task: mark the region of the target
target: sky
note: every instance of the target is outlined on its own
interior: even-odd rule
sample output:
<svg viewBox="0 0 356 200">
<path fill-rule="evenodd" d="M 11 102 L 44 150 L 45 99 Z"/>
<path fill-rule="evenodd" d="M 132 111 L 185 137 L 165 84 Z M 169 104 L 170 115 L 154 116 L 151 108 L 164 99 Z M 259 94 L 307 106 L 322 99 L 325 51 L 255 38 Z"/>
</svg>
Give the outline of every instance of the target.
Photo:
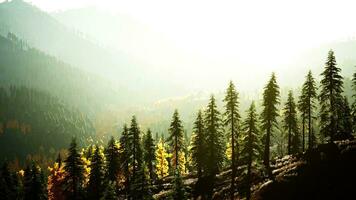
<svg viewBox="0 0 356 200">
<path fill-rule="evenodd" d="M 115 13 L 125 14 L 138 20 L 165 37 L 174 44 L 175 48 L 194 59 L 189 59 L 190 64 L 180 63 L 181 67 L 185 64 L 188 71 L 191 67 L 199 65 L 203 68 L 210 65 L 220 65 L 227 69 L 232 69 L 242 65 L 250 67 L 258 66 L 262 70 L 271 71 L 278 70 L 287 66 L 299 54 L 311 48 L 330 42 L 352 40 L 356 40 L 356 28 L 355 24 L 356 14 L 356 1 L 337 0 L 333 1 L 323 0 L 300 0 L 296 1 L 276 0 L 262 1 L 252 0 L 231 0 L 181 0 L 177 1 L 165 0 L 74 0 L 27 0 L 45 11 L 51 12 L 90 6 L 94 6 Z M 176 63 L 183 62 L 176 58 Z M 166 52 L 162 50 L 159 55 Z M 230 78 L 225 73 L 225 78 Z"/>
</svg>

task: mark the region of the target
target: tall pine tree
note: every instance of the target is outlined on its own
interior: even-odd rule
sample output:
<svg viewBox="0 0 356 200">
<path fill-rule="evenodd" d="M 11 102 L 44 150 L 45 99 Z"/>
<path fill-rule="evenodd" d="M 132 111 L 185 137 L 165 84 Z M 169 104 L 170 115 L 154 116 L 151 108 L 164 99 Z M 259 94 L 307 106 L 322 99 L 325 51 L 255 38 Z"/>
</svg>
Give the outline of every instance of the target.
<svg viewBox="0 0 356 200">
<path fill-rule="evenodd" d="M 337 67 L 335 56 L 333 51 L 331 49 L 328 54 L 327 62 L 325 64 L 325 68 L 321 75 L 323 76 L 321 83 L 321 91 L 319 95 L 320 105 L 321 105 L 320 116 L 321 133 L 331 141 L 348 138 L 340 133 L 340 127 L 341 113 L 340 113 L 343 100 L 342 94 L 343 90 L 343 79 L 340 73 L 341 69 Z"/>
<path fill-rule="evenodd" d="M 271 177 L 272 175 L 270 168 L 270 154 L 271 138 L 273 131 L 274 128 L 277 127 L 277 118 L 279 115 L 277 106 L 279 105 L 279 97 L 280 93 L 279 88 L 276 81 L 276 77 L 274 73 L 272 73 L 272 75 L 267 85 L 265 86 L 263 96 L 263 110 L 261 114 L 262 124 L 262 129 L 265 133 L 263 137 L 264 139 L 264 150 L 263 161 L 269 176 Z"/>
<path fill-rule="evenodd" d="M 116 141 L 113 136 L 112 136 L 109 141 L 105 150 L 106 166 L 106 177 L 109 181 L 114 182 L 118 181 L 117 180 L 118 173 L 120 168 L 120 162 L 119 145 Z"/>
<path fill-rule="evenodd" d="M 302 131 L 303 137 L 302 142 L 302 146 L 303 152 L 305 149 L 305 128 L 306 120 L 308 123 L 308 148 L 313 148 L 315 144 L 315 137 L 313 129 L 313 120 L 315 116 L 313 114 L 316 106 L 315 105 L 315 100 L 317 99 L 316 88 L 316 84 L 311 71 L 309 71 L 305 81 L 302 87 L 301 95 L 299 99 L 298 105 L 298 109 L 300 110 L 302 117 L 302 127 L 303 125 Z"/>
<path fill-rule="evenodd" d="M 353 133 L 355 133 L 356 131 L 356 71 L 353 75 L 352 84 L 353 82 L 352 86 L 353 84 L 353 93 L 354 91 L 353 98 L 352 112 L 353 118 Z"/>
<path fill-rule="evenodd" d="M 227 89 L 225 98 L 224 99 L 225 104 L 224 123 L 225 127 L 229 130 L 229 134 L 228 138 L 230 138 L 231 150 L 232 154 L 231 155 L 231 167 L 232 171 L 231 176 L 231 187 L 230 196 L 231 200 L 235 199 L 234 198 L 235 188 L 235 184 L 236 170 L 237 166 L 236 163 L 238 159 L 238 155 L 235 154 L 239 152 L 238 140 L 239 127 L 240 120 L 239 107 L 238 94 L 232 81 L 231 80 Z"/>
<path fill-rule="evenodd" d="M 96 146 L 95 149 L 94 153 L 91 159 L 90 168 L 89 180 L 87 188 L 88 198 L 88 199 L 93 200 L 99 199 L 103 196 L 104 190 L 104 164 L 101 150 L 100 150 L 99 146 Z"/>
<path fill-rule="evenodd" d="M 79 153 L 77 149 L 77 145 L 76 140 L 77 139 L 73 138 L 69 148 L 68 151 L 68 156 L 65 161 L 65 164 L 64 169 L 66 173 L 65 180 L 65 187 L 64 189 L 68 199 L 78 200 L 79 199 L 83 199 L 83 190 L 82 186 L 83 180 L 83 172 L 84 174 L 83 162 Z"/>
<path fill-rule="evenodd" d="M 129 132 L 129 130 L 126 124 L 124 124 L 123 129 L 123 131 L 120 138 L 120 155 L 121 169 L 123 172 L 123 173 L 125 180 L 124 184 L 126 196 L 128 197 L 130 190 L 130 178 L 131 180 L 130 174 L 131 176 L 130 171 L 129 169 L 131 161 L 131 140 Z"/>
<path fill-rule="evenodd" d="M 283 118 L 284 127 L 288 132 L 288 154 L 291 154 L 298 153 L 300 148 L 299 149 L 300 144 L 298 128 L 297 123 L 297 113 L 293 95 L 292 91 L 289 91 L 288 96 L 287 102 L 285 103 L 284 112 L 284 120 Z"/>
<path fill-rule="evenodd" d="M 154 168 L 155 158 L 155 142 L 153 139 L 152 134 L 150 129 L 148 129 L 143 141 L 144 149 L 144 160 L 148 169 L 150 179 L 150 183 L 152 184 L 155 178 Z"/>
<path fill-rule="evenodd" d="M 202 178 L 202 171 L 205 165 L 206 157 L 205 159 L 207 147 L 206 146 L 206 137 L 204 129 L 205 129 L 203 116 L 201 110 L 199 110 L 197 116 L 197 117 L 194 123 L 193 133 L 192 148 L 191 147 L 192 159 L 195 167 L 196 167 L 198 178 Z"/>
<path fill-rule="evenodd" d="M 183 136 L 183 127 L 177 110 L 175 110 L 173 115 L 169 130 L 169 132 L 170 134 L 168 139 L 167 140 L 172 148 L 174 170 L 179 168 L 179 153 L 181 152 L 184 145 Z"/>
<path fill-rule="evenodd" d="M 244 122 L 243 125 L 243 134 L 244 134 L 242 138 L 242 148 L 241 152 L 243 160 L 245 160 L 247 164 L 247 183 L 248 187 L 246 195 L 247 200 L 249 200 L 251 196 L 251 184 L 252 186 L 251 179 L 252 163 L 260 157 L 260 151 L 261 153 L 260 146 L 259 134 L 258 125 L 258 118 L 254 102 L 252 102 L 250 107 L 247 112 L 247 117 Z"/>
</svg>

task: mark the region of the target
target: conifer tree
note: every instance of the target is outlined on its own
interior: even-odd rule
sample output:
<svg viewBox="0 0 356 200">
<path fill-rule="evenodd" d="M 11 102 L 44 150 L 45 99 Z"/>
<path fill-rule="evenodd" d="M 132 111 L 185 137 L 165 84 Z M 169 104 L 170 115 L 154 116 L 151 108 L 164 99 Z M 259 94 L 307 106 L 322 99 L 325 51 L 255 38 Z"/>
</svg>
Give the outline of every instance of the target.
<svg viewBox="0 0 356 200">
<path fill-rule="evenodd" d="M 341 69 L 337 67 L 335 56 L 333 51 L 331 49 L 328 54 L 327 62 L 325 64 L 325 68 L 321 75 L 323 76 L 321 83 L 321 91 L 319 95 L 320 105 L 321 105 L 320 116 L 321 133 L 331 141 L 341 139 L 345 139 L 345 136 L 341 135 L 339 125 L 340 127 L 341 113 L 340 113 L 343 100 L 342 96 L 343 88 L 343 79 L 340 73 Z"/>
<path fill-rule="evenodd" d="M 236 168 L 237 168 L 236 163 L 238 159 L 238 155 L 235 155 L 236 152 L 239 152 L 238 139 L 239 135 L 238 134 L 240 120 L 239 107 L 238 94 L 232 81 L 231 80 L 227 89 L 225 99 L 224 97 L 225 106 L 224 121 L 224 125 L 228 128 L 229 132 L 229 136 L 228 137 L 230 141 L 231 147 L 231 167 L 232 171 L 231 176 L 231 190 L 230 192 L 231 196 L 230 196 L 232 200 L 234 199 L 235 188 L 235 184 Z"/>
<path fill-rule="evenodd" d="M 112 136 L 107 145 L 106 150 L 105 148 L 106 167 L 106 178 L 110 181 L 114 182 L 117 181 L 117 178 L 120 167 L 120 160 L 119 149 L 119 145 L 115 140 L 113 136 Z"/>
<path fill-rule="evenodd" d="M 4 162 L 1 169 L 0 170 L 0 197 L 6 200 L 10 200 L 18 198 L 19 196 L 17 187 L 19 187 L 16 183 L 16 179 L 10 171 L 7 162 Z"/>
<path fill-rule="evenodd" d="M 348 100 L 346 96 L 343 97 L 343 102 L 341 106 L 340 117 L 341 117 L 340 126 L 340 134 L 345 136 L 346 138 L 348 135 L 350 136 L 353 130 L 352 129 L 353 125 L 352 118 L 352 113 Z"/>
<path fill-rule="evenodd" d="M 117 194 L 116 191 L 116 184 L 115 180 L 114 182 L 109 181 L 109 183 L 108 183 L 103 196 L 100 200 L 118 200 Z"/>
<path fill-rule="evenodd" d="M 299 151 L 299 136 L 297 124 L 297 113 L 293 95 L 292 91 L 289 91 L 287 102 L 285 103 L 284 112 L 284 120 L 283 118 L 284 127 L 288 132 L 288 154 L 298 153 Z"/>
<path fill-rule="evenodd" d="M 169 168 L 167 159 L 168 155 L 165 149 L 164 140 L 161 138 L 157 144 L 155 155 L 156 155 L 156 172 L 159 179 L 161 179 L 167 176 Z"/>
<path fill-rule="evenodd" d="M 33 163 L 31 167 L 27 167 L 25 171 L 25 175 L 24 180 L 25 181 L 24 185 L 25 189 L 24 198 L 26 200 L 43 200 L 47 199 L 47 194 L 44 192 L 46 191 L 44 186 L 43 180 L 41 180 L 41 175 L 39 167 L 34 163 Z"/>
<path fill-rule="evenodd" d="M 155 142 L 152 137 L 152 134 L 150 129 L 148 129 L 143 141 L 144 145 L 144 160 L 148 168 L 149 175 L 150 179 L 150 183 L 152 184 L 154 180 L 155 175 L 154 172 L 155 153 Z"/>
<path fill-rule="evenodd" d="M 182 180 L 180 173 L 178 169 L 176 169 L 174 175 L 173 189 L 172 194 L 172 199 L 175 200 L 186 200 L 187 198 L 185 192 L 185 187 Z"/>
<path fill-rule="evenodd" d="M 352 111 L 353 119 L 353 133 L 355 133 L 356 131 L 356 71 L 353 75 L 352 84 L 353 82 L 352 86 L 353 84 L 353 92 L 354 90 L 353 99 Z"/>
<path fill-rule="evenodd" d="M 129 130 L 126 124 L 124 124 L 123 129 L 123 131 L 120 138 L 120 158 L 122 169 L 125 179 L 125 188 L 126 196 L 130 195 L 129 194 L 130 188 L 130 173 L 129 169 L 131 161 L 131 139 L 129 134 Z"/>
<path fill-rule="evenodd" d="M 65 164 L 64 169 L 66 173 L 66 175 L 64 179 L 66 184 L 65 185 L 64 189 L 65 193 L 67 196 L 67 198 L 75 200 L 82 199 L 83 194 L 82 193 L 82 185 L 84 177 L 83 172 L 84 174 L 83 160 L 82 162 L 81 155 L 78 153 L 76 140 L 77 139 L 73 138 L 69 148 L 68 151 L 68 156 L 65 161 Z"/>
<path fill-rule="evenodd" d="M 242 138 L 242 148 L 241 152 L 243 160 L 246 160 L 247 166 L 247 183 L 248 187 L 246 195 L 247 200 L 249 200 L 251 196 L 251 174 L 252 164 L 254 160 L 258 160 L 260 152 L 261 152 L 260 147 L 259 133 L 258 126 L 258 118 L 254 102 L 252 102 L 247 112 L 247 117 L 244 122 L 243 125 L 243 131 L 244 135 Z"/>
<path fill-rule="evenodd" d="M 271 78 L 266 86 L 265 85 L 263 96 L 263 110 L 261 114 L 262 124 L 262 129 L 265 133 L 263 137 L 264 139 L 264 151 L 263 162 L 265 166 L 269 176 L 271 177 L 272 175 L 270 168 L 270 154 L 271 138 L 273 133 L 273 129 L 277 126 L 277 118 L 279 115 L 277 107 L 279 104 L 279 86 L 278 86 L 276 81 L 276 77 L 274 73 L 273 72 Z"/>
<path fill-rule="evenodd" d="M 302 146 L 303 152 L 305 149 L 305 128 L 306 120 L 308 123 L 308 148 L 312 148 L 314 146 L 315 142 L 315 136 L 314 134 L 312 124 L 313 126 L 313 121 L 314 115 L 313 115 L 315 108 L 315 101 L 317 97 L 316 90 L 316 84 L 311 71 L 309 71 L 305 81 L 302 87 L 301 95 L 298 104 L 298 108 L 301 113 L 302 117 L 302 127 L 303 125 L 302 131 L 303 137 L 302 142 Z"/>
<path fill-rule="evenodd" d="M 220 172 L 224 158 L 225 147 L 224 138 L 222 131 L 222 125 L 220 116 L 220 112 L 218 111 L 215 99 L 213 95 L 212 95 L 209 103 L 205 112 L 205 116 L 204 120 L 206 137 L 206 144 L 208 148 L 206 150 L 206 170 L 204 170 L 208 176 L 214 177 L 216 173 Z"/>
<path fill-rule="evenodd" d="M 104 164 L 102 154 L 101 150 L 100 150 L 99 146 L 96 146 L 94 152 L 93 156 L 91 160 L 90 169 L 89 180 L 87 188 L 88 198 L 94 200 L 99 199 L 103 196 L 104 190 L 104 168 L 103 170 Z"/>
<path fill-rule="evenodd" d="M 207 148 L 206 145 L 206 138 L 204 130 L 205 130 L 204 123 L 204 121 L 201 110 L 199 110 L 197 116 L 196 121 L 195 119 L 193 133 L 194 133 L 192 142 L 192 146 L 191 150 L 193 163 L 196 168 L 198 176 L 200 179 L 202 175 L 202 171 L 205 165 L 206 160 L 205 157 Z"/>
<path fill-rule="evenodd" d="M 177 110 L 175 110 L 173 115 L 169 130 L 170 135 L 169 136 L 167 140 L 169 143 L 172 149 L 173 158 L 174 170 L 179 168 L 179 154 L 182 150 L 184 145 L 183 140 L 183 127 Z"/>
</svg>

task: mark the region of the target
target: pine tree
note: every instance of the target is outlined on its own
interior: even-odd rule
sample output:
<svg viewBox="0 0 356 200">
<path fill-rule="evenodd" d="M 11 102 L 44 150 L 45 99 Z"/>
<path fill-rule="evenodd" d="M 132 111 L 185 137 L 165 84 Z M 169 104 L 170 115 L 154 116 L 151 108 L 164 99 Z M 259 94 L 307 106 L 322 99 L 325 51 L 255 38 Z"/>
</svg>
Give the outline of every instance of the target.
<svg viewBox="0 0 356 200">
<path fill-rule="evenodd" d="M 144 160 L 148 168 L 149 175 L 150 179 L 150 183 L 152 184 L 154 180 L 155 176 L 154 171 L 155 153 L 155 142 L 152 137 L 152 134 L 150 129 L 148 129 L 143 141 L 144 145 Z"/>
<path fill-rule="evenodd" d="M 206 145 L 206 136 L 204 131 L 205 129 L 204 125 L 204 121 L 201 110 L 199 110 L 197 116 L 197 117 L 194 123 L 194 127 L 193 131 L 194 135 L 192 142 L 192 149 L 191 147 L 192 154 L 192 158 L 194 165 L 195 166 L 197 170 L 198 178 L 201 178 L 202 174 L 202 171 L 205 165 L 206 159 L 205 157 L 207 148 Z"/>
<path fill-rule="evenodd" d="M 187 198 L 185 192 L 184 184 L 183 183 L 180 173 L 178 169 L 176 169 L 174 175 L 173 189 L 172 194 L 172 199 L 175 200 L 186 200 Z"/>
<path fill-rule="evenodd" d="M 16 199 L 19 195 L 17 191 L 18 189 L 17 190 L 18 185 L 16 185 L 16 180 L 12 173 L 10 171 L 7 162 L 4 162 L 2 167 L 0 171 L 0 197 L 6 200 Z"/>
<path fill-rule="evenodd" d="M 31 168 L 28 166 L 25 171 L 25 175 L 24 180 L 25 181 L 24 185 L 25 189 L 24 198 L 26 200 L 43 200 L 47 199 L 47 196 L 45 192 L 45 186 L 42 179 L 41 178 L 41 173 L 39 168 L 34 162 L 31 167 Z"/>
<path fill-rule="evenodd" d="M 129 169 L 131 161 L 131 142 L 130 144 L 131 139 L 129 134 L 129 130 L 126 124 L 124 124 L 123 129 L 123 131 L 120 138 L 120 158 L 122 169 L 125 179 L 125 188 L 126 196 L 130 195 L 129 194 L 130 188 L 130 173 Z"/>
<path fill-rule="evenodd" d="M 117 181 L 117 178 L 120 167 L 120 164 L 119 145 L 116 141 L 113 136 L 112 136 L 107 145 L 106 150 L 105 148 L 106 167 L 106 178 L 110 181 L 114 182 Z"/>
<path fill-rule="evenodd" d="M 263 161 L 266 168 L 269 176 L 271 177 L 272 176 L 270 168 L 270 153 L 271 139 L 273 131 L 273 130 L 277 125 L 277 118 L 279 115 L 277 107 L 279 104 L 279 86 L 278 86 L 276 81 L 276 77 L 274 73 L 273 72 L 271 78 L 268 83 L 264 89 L 263 98 L 263 110 L 261 114 L 262 124 L 262 130 L 265 131 L 264 140 L 264 152 Z"/>
<path fill-rule="evenodd" d="M 238 139 L 239 135 L 238 134 L 240 120 L 239 107 L 238 94 L 232 81 L 230 81 L 224 100 L 225 103 L 224 124 L 229 130 L 230 132 L 228 137 L 230 138 L 231 150 L 231 167 L 232 171 L 231 176 L 231 190 L 230 192 L 231 196 L 230 196 L 232 200 L 234 199 L 235 187 L 236 168 L 237 168 L 236 162 L 238 161 L 238 155 L 235 155 L 236 152 L 239 152 Z"/>
<path fill-rule="evenodd" d="M 348 100 L 346 96 L 343 97 L 343 102 L 341 106 L 340 117 L 341 117 L 340 126 L 340 135 L 343 135 L 344 139 L 345 138 L 349 136 L 350 136 L 353 130 L 352 129 L 353 124 L 352 119 L 352 113 Z"/>
<path fill-rule="evenodd" d="M 259 157 L 260 159 L 260 151 L 261 153 L 260 146 L 259 134 L 258 125 L 258 118 L 254 102 L 252 102 L 250 107 L 247 112 L 247 117 L 244 122 L 243 125 L 243 131 L 244 135 L 242 138 L 242 148 L 241 152 L 242 156 L 242 159 L 246 161 L 247 165 L 247 183 L 248 187 L 247 194 L 246 193 L 247 200 L 249 200 L 251 195 L 251 170 L 253 161 L 258 159 Z"/>
<path fill-rule="evenodd" d="M 352 111 L 353 119 L 353 133 L 355 133 L 356 131 L 356 71 L 353 75 L 353 80 L 352 78 L 353 86 L 353 92 L 354 90 L 353 99 Z"/>
<path fill-rule="evenodd" d="M 104 195 L 100 200 L 118 200 L 118 199 L 116 191 L 116 182 L 109 181 L 105 190 Z"/>
<path fill-rule="evenodd" d="M 99 146 L 96 146 L 95 149 L 93 156 L 91 160 L 90 169 L 89 180 L 87 188 L 88 199 L 90 199 L 94 200 L 99 199 L 103 196 L 104 188 L 104 164 L 101 150 L 100 150 Z"/>
<path fill-rule="evenodd" d="M 305 126 L 306 120 L 308 123 L 308 148 L 310 148 L 314 147 L 315 141 L 315 136 L 314 134 L 312 124 L 313 126 L 313 121 L 312 121 L 314 117 L 313 113 L 315 109 L 315 101 L 317 97 L 316 90 L 316 84 L 311 71 L 309 71 L 305 81 L 302 87 L 301 95 L 298 104 L 298 109 L 300 110 L 302 117 L 302 126 L 303 126 L 302 131 L 303 137 L 302 142 L 302 146 L 303 152 L 305 149 Z"/>
<path fill-rule="evenodd" d="M 164 140 L 161 138 L 157 144 L 155 155 L 156 155 L 156 172 L 159 179 L 161 179 L 167 176 L 169 168 L 167 159 L 168 155 L 165 149 Z"/>
<path fill-rule="evenodd" d="M 214 96 L 212 95 L 209 103 L 205 112 L 205 116 L 204 120 L 206 137 L 206 144 L 208 148 L 206 150 L 206 170 L 204 170 L 208 176 L 213 176 L 220 171 L 224 158 L 225 147 L 224 138 L 222 131 L 222 125 L 219 111 L 218 111 Z"/>
<path fill-rule="evenodd" d="M 66 173 L 65 180 L 65 193 L 69 199 L 77 200 L 78 199 L 82 199 L 82 185 L 84 178 L 84 174 L 83 176 L 84 171 L 83 162 L 81 158 L 81 155 L 78 153 L 76 139 L 74 138 L 73 137 L 72 141 L 68 150 L 68 156 L 65 161 L 65 164 L 64 169 Z"/>
<path fill-rule="evenodd" d="M 325 68 L 322 74 L 323 78 L 321 81 L 321 91 L 319 97 L 321 107 L 320 116 L 321 132 L 324 136 L 329 138 L 330 141 L 341 139 L 346 139 L 340 133 L 340 127 L 339 129 L 341 119 L 339 111 L 341 110 L 342 101 L 343 101 L 342 95 L 343 89 L 343 79 L 340 73 L 341 69 L 337 67 L 336 61 L 334 53 L 331 49 L 328 54 L 327 62 L 325 64 Z"/>
<path fill-rule="evenodd" d="M 293 95 L 292 91 L 289 91 L 287 102 L 285 103 L 284 112 L 284 120 L 283 118 L 284 127 L 288 132 L 288 154 L 292 154 L 300 152 L 299 151 L 300 142 L 299 140 L 299 136 L 297 124 L 297 113 Z"/>
<path fill-rule="evenodd" d="M 179 168 L 179 154 L 182 150 L 184 145 L 183 140 L 183 127 L 177 110 L 175 110 L 173 115 L 169 130 L 170 135 L 168 139 L 167 140 L 172 148 L 174 170 Z"/>
</svg>

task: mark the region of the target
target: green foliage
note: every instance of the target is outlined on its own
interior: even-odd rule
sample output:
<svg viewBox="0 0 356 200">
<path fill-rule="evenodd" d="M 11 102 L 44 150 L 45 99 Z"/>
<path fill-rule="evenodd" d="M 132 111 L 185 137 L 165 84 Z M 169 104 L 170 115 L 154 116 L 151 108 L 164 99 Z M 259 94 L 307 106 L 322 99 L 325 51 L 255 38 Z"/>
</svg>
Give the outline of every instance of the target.
<svg viewBox="0 0 356 200">
<path fill-rule="evenodd" d="M 120 160 L 119 147 L 117 143 L 114 138 L 115 137 L 111 137 L 111 138 L 109 141 L 105 150 L 106 166 L 106 176 L 110 182 L 111 180 L 112 182 L 117 181 L 117 177 L 120 167 Z"/>
<path fill-rule="evenodd" d="M 172 120 L 170 125 L 169 132 L 170 134 L 168 139 L 167 140 L 169 143 L 172 149 L 172 151 L 174 158 L 174 169 L 177 169 L 179 166 L 179 152 L 181 152 L 184 146 L 183 135 L 183 126 L 181 121 L 177 110 L 175 110 L 173 116 L 172 115 Z"/>
<path fill-rule="evenodd" d="M 75 200 L 82 199 L 83 197 L 83 190 L 82 186 L 84 177 L 84 171 L 83 162 L 79 153 L 77 149 L 77 145 L 76 140 L 77 139 L 73 138 L 69 148 L 68 151 L 68 155 L 65 161 L 64 171 L 65 170 L 66 171 L 65 180 L 65 186 L 64 190 L 66 195 L 67 195 L 67 198 Z"/>
<path fill-rule="evenodd" d="M 148 168 L 149 175 L 150 179 L 150 183 L 152 183 L 154 181 L 155 177 L 154 168 L 155 158 L 155 142 L 152 137 L 152 134 L 150 129 L 148 129 L 143 141 L 144 149 L 144 160 Z"/>
<path fill-rule="evenodd" d="M 344 135 L 340 132 L 341 108 L 343 101 L 342 93 L 343 91 L 343 78 L 340 73 L 341 69 L 337 67 L 335 56 L 333 51 L 331 49 L 328 54 L 327 63 L 326 61 L 324 70 L 321 74 L 323 77 L 320 83 L 321 85 L 321 90 L 319 96 L 320 103 L 321 107 L 320 114 L 320 119 L 321 133 L 331 141 L 339 139 L 344 139 L 348 137 L 348 135 Z"/>
<path fill-rule="evenodd" d="M 265 166 L 266 166 L 268 173 L 270 173 L 269 167 L 270 161 L 270 153 L 271 139 L 273 131 L 274 128 L 277 127 L 277 118 L 279 114 L 277 106 L 280 102 L 279 97 L 280 93 L 279 88 L 276 81 L 276 77 L 274 73 L 273 72 L 271 78 L 266 86 L 265 86 L 263 94 L 263 110 L 261 114 L 262 124 L 262 130 L 266 132 L 265 133 L 263 138 L 265 146 L 264 149 L 264 155 L 263 157 Z"/>
<path fill-rule="evenodd" d="M 116 191 L 116 184 L 117 186 L 116 182 L 112 182 L 110 181 L 107 185 L 107 186 L 105 190 L 104 195 L 100 200 L 118 200 L 118 197 Z"/>
<path fill-rule="evenodd" d="M 130 189 L 130 174 L 129 167 L 131 160 L 131 150 L 129 130 L 126 124 L 124 124 L 123 129 L 123 131 L 120 138 L 120 155 L 121 169 L 123 173 L 125 181 L 124 188 L 126 195 L 127 196 L 128 196 Z"/>
<path fill-rule="evenodd" d="M 298 153 L 300 149 L 300 141 L 298 128 L 297 121 L 297 117 L 296 104 L 295 104 L 293 95 L 292 91 L 289 91 L 287 102 L 285 103 L 284 112 L 284 120 L 283 118 L 284 127 L 288 132 L 288 154 L 291 154 Z"/>
<path fill-rule="evenodd" d="M 172 196 L 171 196 L 173 200 L 184 200 L 189 199 L 186 197 L 184 185 L 180 174 L 179 170 L 175 170 L 174 177 L 173 187 Z"/>
<path fill-rule="evenodd" d="M 93 156 L 91 159 L 90 168 L 89 180 L 87 188 L 88 199 L 95 200 L 99 199 L 103 196 L 104 190 L 104 164 L 102 154 L 99 147 L 97 146 L 96 145 L 95 150 Z"/>
<path fill-rule="evenodd" d="M 309 71 L 305 81 L 302 87 L 301 95 L 298 102 L 298 108 L 301 113 L 302 117 L 303 133 L 303 142 L 302 140 L 303 149 L 304 151 L 305 138 L 304 140 L 305 132 L 305 126 L 306 120 L 308 123 L 308 148 L 310 148 L 314 147 L 315 143 L 315 137 L 312 125 L 313 125 L 314 113 L 315 107 L 316 109 L 315 102 L 316 98 L 317 100 L 316 85 L 316 84 L 311 71 Z"/>
<path fill-rule="evenodd" d="M 206 164 L 206 156 L 205 158 L 207 148 L 206 141 L 205 129 L 204 125 L 204 121 L 201 110 L 199 110 L 197 116 L 197 117 L 194 123 L 193 136 L 191 152 L 194 165 L 196 168 L 198 175 L 199 179 L 202 175 L 202 170 Z"/>
<path fill-rule="evenodd" d="M 207 147 L 206 152 L 206 168 L 204 171 L 208 176 L 214 175 L 219 172 L 222 167 L 223 162 L 225 153 L 225 142 L 222 130 L 222 126 L 220 113 L 217 108 L 216 102 L 214 96 L 212 95 L 209 103 L 205 112 L 204 122 L 205 126 L 206 142 Z"/>
</svg>

